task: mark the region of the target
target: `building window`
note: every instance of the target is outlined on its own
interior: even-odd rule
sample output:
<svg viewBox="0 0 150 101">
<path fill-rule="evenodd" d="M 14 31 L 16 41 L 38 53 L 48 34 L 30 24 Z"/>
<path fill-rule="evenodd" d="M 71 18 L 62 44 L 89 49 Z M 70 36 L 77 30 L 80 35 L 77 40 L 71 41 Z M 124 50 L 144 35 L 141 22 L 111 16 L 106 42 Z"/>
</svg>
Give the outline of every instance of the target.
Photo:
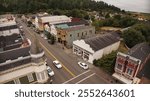
<svg viewBox="0 0 150 101">
<path fill-rule="evenodd" d="M 41 75 L 43 81 L 45 79 L 45 75 L 44 74 L 45 72 L 42 72 Z"/>
<path fill-rule="evenodd" d="M 38 80 L 42 80 L 40 78 L 40 73 L 37 73 L 36 75 Z"/>
<path fill-rule="evenodd" d="M 83 31 L 82 33 L 82 37 L 84 35 Z"/>
<path fill-rule="evenodd" d="M 77 53 L 78 49 L 77 47 L 74 47 L 74 53 Z"/>
<path fill-rule="evenodd" d="M 79 34 L 78 32 L 78 36 L 79 38 Z"/>
<path fill-rule="evenodd" d="M 19 78 L 14 80 L 15 84 L 20 84 L 20 82 Z"/>
<path fill-rule="evenodd" d="M 72 37 L 72 34 L 70 34 L 70 37 Z"/>
<path fill-rule="evenodd" d="M 92 34 L 92 30 L 90 30 L 89 33 Z"/>
<path fill-rule="evenodd" d="M 32 73 L 31 73 L 27 75 L 29 82 L 33 82 L 34 80 Z"/>
<path fill-rule="evenodd" d="M 133 70 L 130 68 L 127 69 L 127 74 L 130 75 L 132 75 Z"/>
<path fill-rule="evenodd" d="M 85 35 L 87 35 L 87 31 L 86 30 Z"/>
<path fill-rule="evenodd" d="M 122 65 L 120 64 L 118 64 L 117 69 L 122 70 Z"/>
</svg>

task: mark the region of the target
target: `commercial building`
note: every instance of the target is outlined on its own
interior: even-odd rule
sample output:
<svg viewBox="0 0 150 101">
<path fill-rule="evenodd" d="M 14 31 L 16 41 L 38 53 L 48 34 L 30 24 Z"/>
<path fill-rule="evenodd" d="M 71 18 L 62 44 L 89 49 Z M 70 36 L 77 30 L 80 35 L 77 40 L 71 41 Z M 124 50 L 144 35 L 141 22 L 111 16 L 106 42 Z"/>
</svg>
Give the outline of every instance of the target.
<svg viewBox="0 0 150 101">
<path fill-rule="evenodd" d="M 107 34 L 106 34 L 94 37 L 91 37 L 87 39 L 77 40 L 73 42 L 73 53 L 76 54 L 84 59 L 84 60 L 90 62 L 88 63 L 93 63 L 94 58 L 95 59 L 99 59 L 103 57 L 103 56 L 112 52 L 113 51 L 117 50 L 120 44 L 120 41 L 118 36 L 117 38 L 115 34 L 109 34 L 111 33 Z"/>
<path fill-rule="evenodd" d="M 35 19 L 35 27 L 39 29 L 40 31 L 44 31 L 45 27 L 44 29 L 45 25 L 52 25 L 60 23 L 71 22 L 71 18 L 68 17 L 64 15 L 58 16 L 49 16 L 45 15 L 47 16 L 43 16 L 37 17 Z"/>
<path fill-rule="evenodd" d="M 46 59 L 44 56 L 44 51 L 42 51 L 42 50 L 38 52 L 33 54 L 30 48 L 31 48 L 31 41 L 24 36 L 21 35 L 21 34 L 10 32 L 7 33 L 1 32 L 5 30 L 1 30 L 0 33 L 0 83 L 17 84 L 39 83 L 43 83 L 47 82 L 49 78 L 47 73 L 46 66 Z M 6 30 L 11 30 L 7 26 L 7 25 L 4 26 L 9 29 Z M 2 26 L 1 28 L 3 29 L 4 27 Z M 2 22 L 1 24 L 3 25 Z M 8 25 L 9 27 L 9 24 Z"/>
<path fill-rule="evenodd" d="M 143 83 L 143 77 L 145 80 L 145 78 L 150 81 L 149 72 L 150 74 L 150 47 L 148 43 L 141 43 L 134 46 L 134 47 L 129 50 L 127 54 L 126 54 L 119 52 L 118 51 L 115 67 L 115 74 L 114 72 L 113 77 L 117 79 L 118 80 L 123 83 L 129 84 L 136 83 L 134 84 Z"/>
<path fill-rule="evenodd" d="M 11 35 L 14 33 L 19 34 L 20 33 L 16 23 L 15 20 L 14 16 L 13 18 L 12 16 L 10 20 L 10 18 L 4 18 L 0 19 L 0 36 L 4 36 Z"/>
<path fill-rule="evenodd" d="M 57 38 L 58 42 L 62 43 L 63 45 L 69 48 L 72 48 L 73 44 L 73 41 L 83 39 L 89 38 L 93 36 L 95 36 L 95 27 L 91 26 L 83 26 L 69 27 L 69 28 L 64 26 L 60 26 L 62 27 L 66 27 L 65 28 L 61 28 L 59 27 L 57 30 Z"/>
</svg>

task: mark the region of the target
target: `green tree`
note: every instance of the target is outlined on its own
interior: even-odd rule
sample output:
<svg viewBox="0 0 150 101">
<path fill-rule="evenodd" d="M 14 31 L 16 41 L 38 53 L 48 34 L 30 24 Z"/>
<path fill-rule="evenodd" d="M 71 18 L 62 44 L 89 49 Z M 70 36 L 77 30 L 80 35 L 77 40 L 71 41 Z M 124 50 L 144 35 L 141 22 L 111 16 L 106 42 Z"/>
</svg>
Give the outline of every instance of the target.
<svg viewBox="0 0 150 101">
<path fill-rule="evenodd" d="M 110 14 L 108 12 L 105 16 L 105 18 L 110 18 Z"/>
<path fill-rule="evenodd" d="M 103 69 L 107 72 L 111 73 L 111 75 L 114 71 L 115 63 L 117 52 L 113 52 L 109 54 L 102 57 L 101 59 L 95 60 L 93 62 L 94 65 Z"/>
<path fill-rule="evenodd" d="M 108 10 L 113 10 L 117 12 L 121 12 L 122 11 L 118 8 L 114 6 L 110 5 L 107 4 L 101 1 L 95 2 L 97 1 L 91 0 L 1 0 L 1 2 L 0 7 L 1 9 L 2 7 L 1 12 L 7 12 L 24 13 L 31 13 L 44 10 L 48 9 L 52 9 L 56 10 L 54 9 L 69 10 L 76 9 L 89 10 L 93 10 L 98 11 L 107 9 Z"/>
<path fill-rule="evenodd" d="M 123 37 L 126 44 L 126 45 L 130 48 L 137 44 L 145 41 L 145 38 L 142 34 L 142 33 L 132 28 L 128 30 L 123 32 Z"/>
</svg>

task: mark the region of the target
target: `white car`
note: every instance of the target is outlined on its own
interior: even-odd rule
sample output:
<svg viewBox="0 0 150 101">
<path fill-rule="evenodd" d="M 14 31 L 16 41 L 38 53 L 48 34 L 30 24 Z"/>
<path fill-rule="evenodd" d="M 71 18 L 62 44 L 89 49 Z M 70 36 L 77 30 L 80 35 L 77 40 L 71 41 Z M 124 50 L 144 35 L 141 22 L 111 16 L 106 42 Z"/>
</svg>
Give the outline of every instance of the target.
<svg viewBox="0 0 150 101">
<path fill-rule="evenodd" d="M 86 69 L 84 70 L 88 69 L 88 65 L 87 64 L 82 62 L 78 62 L 78 65 L 84 69 Z"/>
<path fill-rule="evenodd" d="M 41 34 L 42 39 L 44 36 L 44 34 Z"/>
<path fill-rule="evenodd" d="M 44 39 L 47 40 L 47 37 L 45 35 Z"/>
<path fill-rule="evenodd" d="M 47 71 L 49 76 L 54 76 L 54 72 L 48 65 L 47 67 Z"/>
<path fill-rule="evenodd" d="M 55 60 L 54 62 L 53 60 L 53 64 L 59 69 L 60 68 L 62 68 L 62 66 L 59 61 Z"/>
</svg>

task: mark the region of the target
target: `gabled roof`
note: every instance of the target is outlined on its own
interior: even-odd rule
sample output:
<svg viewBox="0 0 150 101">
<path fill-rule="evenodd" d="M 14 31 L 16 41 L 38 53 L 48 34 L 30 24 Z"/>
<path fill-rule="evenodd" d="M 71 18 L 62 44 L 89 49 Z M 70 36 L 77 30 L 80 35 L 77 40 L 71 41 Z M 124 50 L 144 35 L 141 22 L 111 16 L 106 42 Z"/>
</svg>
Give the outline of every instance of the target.
<svg viewBox="0 0 150 101">
<path fill-rule="evenodd" d="M 108 33 L 110 34 L 106 34 L 94 37 L 87 39 L 83 40 L 85 41 L 85 43 L 89 44 L 91 48 L 95 51 L 97 51 L 106 47 L 110 45 L 119 41 L 119 37 L 118 39 L 115 35 Z"/>
<path fill-rule="evenodd" d="M 149 79 L 150 79 L 150 59 L 147 61 L 146 61 L 148 58 L 149 55 L 150 57 L 150 45 L 148 43 L 144 42 L 145 43 L 141 43 L 136 45 L 132 48 L 129 50 L 128 55 L 132 56 L 133 57 L 141 60 L 141 62 L 145 64 L 144 65 L 144 67 L 138 72 L 137 77 L 140 78 L 145 77 Z M 147 62 L 145 63 L 144 63 L 145 61 Z"/>
<path fill-rule="evenodd" d="M 138 71 L 140 72 L 137 74 L 138 79 L 139 78 L 145 77 L 150 80 L 150 59 L 149 59 L 141 70 L 142 71 Z"/>
<path fill-rule="evenodd" d="M 141 60 L 141 62 L 144 62 L 146 58 L 150 53 L 150 45 L 148 43 L 144 42 L 145 43 L 141 43 L 136 45 L 128 51 L 128 55 L 129 55 L 136 58 Z"/>
</svg>

